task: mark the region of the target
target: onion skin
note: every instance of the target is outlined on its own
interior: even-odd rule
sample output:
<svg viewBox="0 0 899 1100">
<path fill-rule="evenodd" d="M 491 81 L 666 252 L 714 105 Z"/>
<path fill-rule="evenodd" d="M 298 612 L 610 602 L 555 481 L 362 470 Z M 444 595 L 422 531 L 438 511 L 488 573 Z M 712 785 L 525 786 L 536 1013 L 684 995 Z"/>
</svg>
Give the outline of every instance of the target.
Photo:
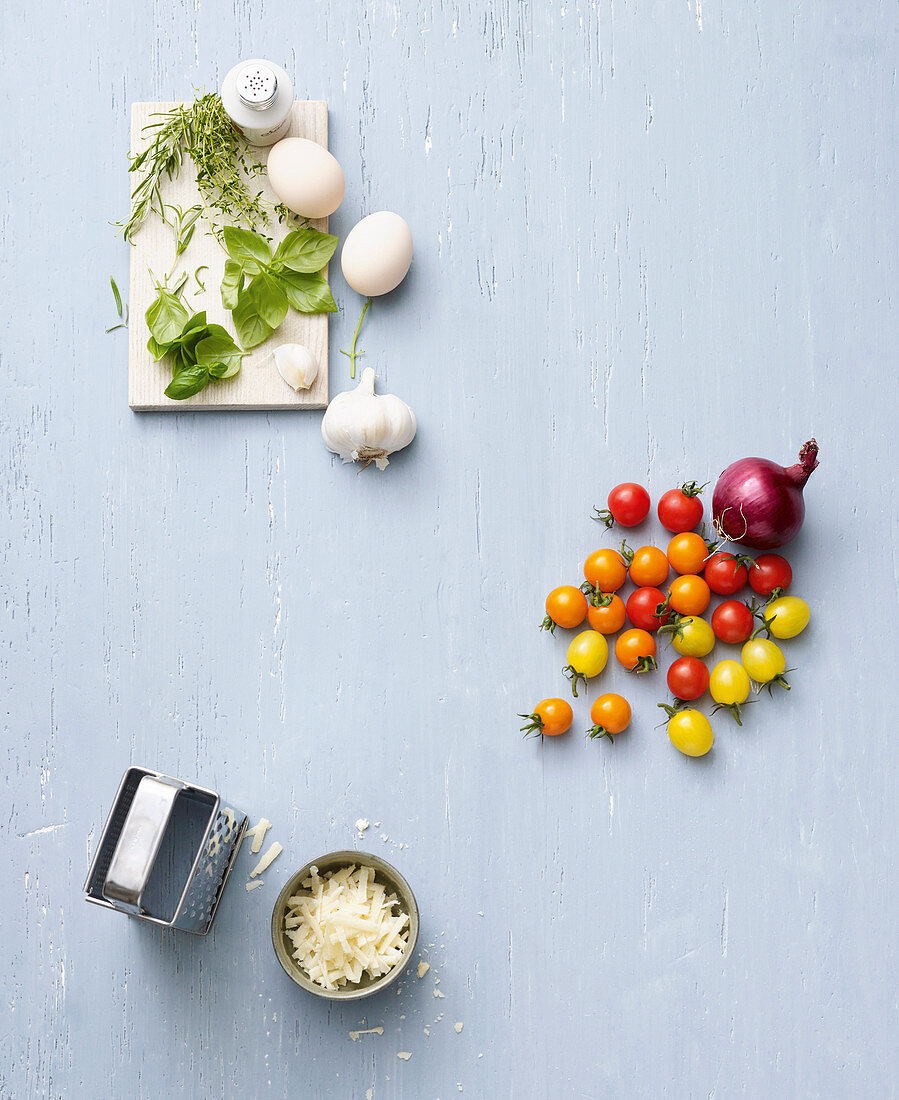
<svg viewBox="0 0 899 1100">
<path fill-rule="evenodd" d="M 805 510 L 802 491 L 811 474 L 818 466 L 818 445 L 812 438 L 801 447 L 798 463 L 786 468 L 765 459 L 745 458 L 733 463 L 720 475 L 713 492 L 712 513 L 716 530 L 731 541 L 760 550 L 771 550 L 783 546 L 794 538 L 802 526 Z"/>
</svg>

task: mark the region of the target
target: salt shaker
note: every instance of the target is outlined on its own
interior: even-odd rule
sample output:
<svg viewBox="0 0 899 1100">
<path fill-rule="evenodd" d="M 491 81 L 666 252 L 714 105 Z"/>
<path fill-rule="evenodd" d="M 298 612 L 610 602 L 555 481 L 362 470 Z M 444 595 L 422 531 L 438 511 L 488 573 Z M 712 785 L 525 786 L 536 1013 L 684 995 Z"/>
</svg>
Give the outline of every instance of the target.
<svg viewBox="0 0 899 1100">
<path fill-rule="evenodd" d="M 221 92 L 222 103 L 226 114 L 251 145 L 269 147 L 287 134 L 294 100 L 291 80 L 282 68 L 270 61 L 259 59 L 252 59 L 240 63 L 230 70 L 224 80 Z"/>
</svg>

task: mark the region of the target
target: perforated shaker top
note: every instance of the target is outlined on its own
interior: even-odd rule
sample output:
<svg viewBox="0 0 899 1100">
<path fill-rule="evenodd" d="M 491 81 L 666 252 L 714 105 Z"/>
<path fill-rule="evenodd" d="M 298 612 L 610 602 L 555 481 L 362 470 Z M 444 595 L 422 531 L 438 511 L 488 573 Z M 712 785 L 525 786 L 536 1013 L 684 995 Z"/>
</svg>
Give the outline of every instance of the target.
<svg viewBox="0 0 899 1100">
<path fill-rule="evenodd" d="M 266 66 L 257 63 L 248 65 L 241 69 L 236 76 L 236 89 L 241 102 L 246 106 L 255 110 L 265 110 L 273 104 L 277 95 L 278 84 L 276 74 Z"/>
</svg>

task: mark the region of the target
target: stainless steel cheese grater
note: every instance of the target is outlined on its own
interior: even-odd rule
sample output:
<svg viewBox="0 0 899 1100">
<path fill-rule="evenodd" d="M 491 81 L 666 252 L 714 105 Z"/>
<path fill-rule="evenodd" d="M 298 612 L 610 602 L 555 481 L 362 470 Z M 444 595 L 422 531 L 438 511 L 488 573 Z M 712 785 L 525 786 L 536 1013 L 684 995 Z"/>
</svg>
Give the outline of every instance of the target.
<svg viewBox="0 0 899 1100">
<path fill-rule="evenodd" d="M 125 771 L 84 887 L 87 900 L 153 923 L 204 935 L 210 928 L 247 824 L 247 815 L 222 804 L 218 793 L 143 768 L 133 767 Z"/>
</svg>

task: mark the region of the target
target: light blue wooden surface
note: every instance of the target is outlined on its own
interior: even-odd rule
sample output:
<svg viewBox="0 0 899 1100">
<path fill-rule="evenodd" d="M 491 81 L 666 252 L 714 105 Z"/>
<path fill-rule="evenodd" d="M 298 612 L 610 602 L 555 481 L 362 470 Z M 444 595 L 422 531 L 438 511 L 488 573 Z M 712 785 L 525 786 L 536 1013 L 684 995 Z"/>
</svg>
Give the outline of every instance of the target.
<svg viewBox="0 0 899 1100">
<path fill-rule="evenodd" d="M 897 753 L 891 699 L 895 657 L 896 184 L 895 77 L 898 20 L 894 4 L 813 2 L 438 3 L 26 4 L 7 5 L 0 399 L 3 793 L 7 872 L 2 898 L 0 1096 L 437 1098 L 884 1097 L 896 1092 L 895 862 Z M 108 224 L 126 212 L 128 104 L 213 87 L 236 59 L 250 54 L 286 62 L 300 95 L 329 100 L 332 149 L 347 171 L 347 198 L 331 225 L 342 236 L 360 215 L 385 207 L 402 212 L 416 236 L 415 266 L 402 291 L 373 308 L 362 342 L 384 385 L 416 409 L 420 438 L 382 474 L 341 467 L 322 450 L 319 414 L 138 416 L 127 409 L 125 333 L 113 333 L 109 273 L 126 285 L 128 253 Z M 619 479 L 645 479 L 655 494 L 686 477 L 708 478 L 745 453 L 787 461 L 815 433 L 823 460 L 808 489 L 809 521 L 789 556 L 815 622 L 790 651 L 795 690 L 752 708 L 742 731 L 719 717 L 714 754 L 699 763 L 678 756 L 655 725 L 664 684 L 604 679 L 634 701 L 634 729 L 613 745 L 585 743 L 586 702 L 567 741 L 522 744 L 515 713 L 562 689 L 563 642 L 537 634 L 543 597 L 603 541 L 588 512 Z M 246 851 L 208 939 L 164 934 L 84 904 L 81 883 L 121 772 L 134 761 L 218 788 L 253 816 L 268 815 L 286 851 L 254 894 L 245 894 Z M 310 856 L 351 843 L 358 816 L 375 820 L 364 844 L 396 863 L 418 892 L 428 976 L 354 1008 L 328 1008 L 295 989 L 279 971 L 268 941 L 268 914 L 281 882 Z M 360 304 L 334 272 L 341 313 L 332 323 L 332 392 L 349 385 L 343 356 Z"/>
</svg>

